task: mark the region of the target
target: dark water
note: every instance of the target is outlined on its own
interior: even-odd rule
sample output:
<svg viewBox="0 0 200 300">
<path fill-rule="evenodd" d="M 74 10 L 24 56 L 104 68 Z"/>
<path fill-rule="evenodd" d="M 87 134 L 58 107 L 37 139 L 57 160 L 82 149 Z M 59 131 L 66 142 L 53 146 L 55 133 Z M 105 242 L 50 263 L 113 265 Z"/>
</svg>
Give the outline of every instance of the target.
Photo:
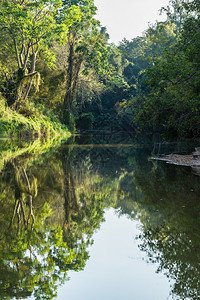
<svg viewBox="0 0 200 300">
<path fill-rule="evenodd" d="M 138 140 L 122 135 L 102 135 L 92 136 L 77 136 L 58 147 L 54 146 L 50 151 L 45 151 L 41 144 L 36 147 L 22 142 L 13 145 L 11 141 L 1 141 L 0 172 L 0 299 L 20 299 L 121 300 L 133 300 L 200 299 L 200 177 L 191 168 L 172 165 L 150 159 L 153 155 L 171 153 L 189 153 L 194 150 L 194 145 L 187 143 L 158 143 L 147 140 Z"/>
</svg>

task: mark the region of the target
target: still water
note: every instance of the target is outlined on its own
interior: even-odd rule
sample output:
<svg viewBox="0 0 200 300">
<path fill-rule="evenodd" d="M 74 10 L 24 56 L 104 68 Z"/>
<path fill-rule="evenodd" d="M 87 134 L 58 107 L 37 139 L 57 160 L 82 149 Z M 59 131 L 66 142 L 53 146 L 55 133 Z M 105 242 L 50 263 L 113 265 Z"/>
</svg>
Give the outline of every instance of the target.
<svg viewBox="0 0 200 300">
<path fill-rule="evenodd" d="M 198 300 L 200 293 L 200 182 L 199 173 L 190 168 L 166 164 L 165 162 L 152 160 L 152 156 L 169 153 L 191 153 L 196 145 L 189 143 L 157 143 L 147 139 L 139 141 L 124 135 L 102 135 L 92 136 L 76 136 L 58 146 L 54 145 L 47 151 L 42 143 L 38 144 L 19 142 L 14 144 L 10 141 L 1 141 L 0 174 L 0 299 L 12 299 L 103 300 L 172 300 Z"/>
</svg>

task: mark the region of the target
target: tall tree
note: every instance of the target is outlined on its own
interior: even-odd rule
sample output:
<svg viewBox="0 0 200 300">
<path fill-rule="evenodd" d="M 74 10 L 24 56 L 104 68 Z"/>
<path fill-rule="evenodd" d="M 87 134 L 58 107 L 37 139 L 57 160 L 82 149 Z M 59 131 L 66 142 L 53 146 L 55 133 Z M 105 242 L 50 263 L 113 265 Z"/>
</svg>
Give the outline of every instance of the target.
<svg viewBox="0 0 200 300">
<path fill-rule="evenodd" d="M 64 98 L 63 115 L 62 119 L 64 123 L 70 125 L 73 129 L 73 119 L 72 114 L 73 110 L 73 106 L 75 102 L 78 81 L 81 73 L 88 74 L 88 70 L 91 69 L 95 71 L 93 72 L 99 73 L 102 69 L 106 67 L 107 51 L 106 42 L 107 44 L 107 36 L 104 31 L 101 31 L 100 23 L 94 18 L 96 12 L 96 8 L 93 0 L 76 0 L 72 1 L 64 0 L 63 5 L 64 9 L 69 8 L 73 5 L 79 7 L 82 13 L 81 19 L 71 25 L 68 32 L 68 36 L 66 48 L 67 54 L 67 60 L 66 71 L 67 75 L 66 84 L 66 93 Z"/>
<path fill-rule="evenodd" d="M 181 30 L 178 35 L 178 39 L 175 45 L 166 52 L 164 59 L 158 62 L 148 71 L 149 79 L 149 83 L 152 88 L 151 94 L 147 98 L 140 116 L 140 121 L 146 119 L 157 126 L 164 125 L 165 131 L 168 135 L 189 136 L 194 136 L 199 135 L 200 130 L 198 121 L 200 112 L 199 107 L 199 71 L 199 62 L 200 64 L 199 55 L 200 23 L 199 6 L 195 6 L 196 1 L 194 1 L 187 5 L 183 2 L 184 8 L 188 11 L 187 16 L 183 22 Z"/>
<path fill-rule="evenodd" d="M 59 10 L 62 5 L 62 0 L 39 0 L 35 1 L 31 0 L 27 0 L 23 1 L 19 0 L 15 1 L 11 0 L 6 1 L 1 1 L 0 22 L 0 32 L 7 37 L 4 40 L 4 48 L 8 48 L 15 53 L 15 63 L 14 74 L 7 76 L 7 83 L 8 87 L 4 93 L 8 101 L 8 105 L 13 105 L 16 109 L 21 103 L 26 101 L 30 91 L 33 80 L 38 74 L 36 67 L 36 63 L 39 56 L 44 59 L 48 57 L 48 60 L 52 65 L 54 57 L 52 53 L 48 56 L 48 45 L 52 39 L 53 35 L 58 32 L 61 35 L 67 31 L 67 26 L 71 24 L 76 13 L 69 14 L 65 14 L 65 18 L 60 26 L 57 25 L 55 17 L 59 14 Z M 13 82 L 11 91 L 9 91 L 11 81 Z"/>
</svg>

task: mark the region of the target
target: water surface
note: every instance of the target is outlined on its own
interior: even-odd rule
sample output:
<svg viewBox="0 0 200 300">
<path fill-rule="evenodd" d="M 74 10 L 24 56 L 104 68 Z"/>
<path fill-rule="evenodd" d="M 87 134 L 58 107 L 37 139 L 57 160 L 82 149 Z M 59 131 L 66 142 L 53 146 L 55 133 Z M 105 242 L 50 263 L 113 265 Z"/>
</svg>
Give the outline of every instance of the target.
<svg viewBox="0 0 200 300">
<path fill-rule="evenodd" d="M 75 136 L 59 147 L 53 146 L 50 151 L 40 151 L 40 144 L 36 146 L 20 142 L 14 145 L 9 140 L 1 141 L 0 172 L 0 202 L 1 206 L 0 217 L 0 299 L 63 299 L 78 300 L 121 299 L 132 300 L 199 299 L 200 289 L 200 241 L 199 236 L 200 226 L 200 178 L 188 167 L 169 165 L 164 162 L 151 160 L 152 155 L 172 153 L 190 153 L 195 147 L 190 143 L 157 143 L 150 140 L 139 140 L 123 135 L 100 135 L 92 136 Z"/>
</svg>

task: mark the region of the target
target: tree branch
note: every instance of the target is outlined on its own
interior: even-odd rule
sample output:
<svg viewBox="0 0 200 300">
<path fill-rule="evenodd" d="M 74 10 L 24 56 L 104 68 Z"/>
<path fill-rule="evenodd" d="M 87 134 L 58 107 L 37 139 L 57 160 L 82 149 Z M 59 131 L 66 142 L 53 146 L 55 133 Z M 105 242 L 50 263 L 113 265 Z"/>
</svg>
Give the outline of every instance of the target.
<svg viewBox="0 0 200 300">
<path fill-rule="evenodd" d="M 13 40 L 15 48 L 16 56 L 17 56 L 18 68 L 20 69 L 21 66 L 20 63 L 19 55 L 16 42 L 15 38 L 13 36 Z"/>
<path fill-rule="evenodd" d="M 29 54 L 31 43 L 30 41 L 28 44 L 27 51 L 25 55 L 25 61 L 24 59 L 23 69 L 26 69 L 27 61 L 28 63 Z"/>
<path fill-rule="evenodd" d="M 22 44 L 22 46 L 20 54 L 20 58 L 21 66 L 25 65 L 24 64 L 23 61 L 23 53 L 25 49 L 24 44 Z"/>
</svg>

